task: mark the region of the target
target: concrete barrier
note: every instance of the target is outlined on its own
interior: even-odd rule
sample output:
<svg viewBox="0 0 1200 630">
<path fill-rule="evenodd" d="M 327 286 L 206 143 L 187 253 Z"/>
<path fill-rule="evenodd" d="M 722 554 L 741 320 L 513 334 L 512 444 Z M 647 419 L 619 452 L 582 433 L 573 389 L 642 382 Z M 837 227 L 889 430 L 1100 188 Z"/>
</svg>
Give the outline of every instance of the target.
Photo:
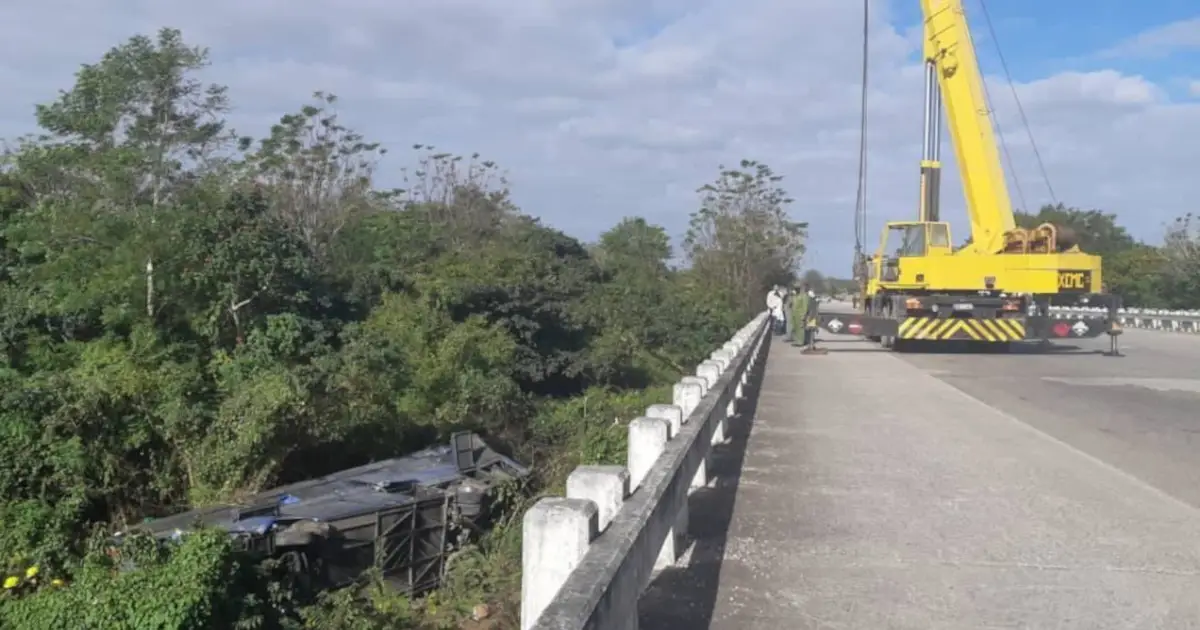
<svg viewBox="0 0 1200 630">
<path fill-rule="evenodd" d="M 1128 308 L 1123 308 L 1118 311 L 1118 320 L 1122 327 L 1129 328 L 1200 334 L 1200 311 Z M 1081 307 L 1051 307 L 1051 312 L 1072 315 L 1091 315 L 1100 316 L 1106 313 L 1104 309 Z"/>
<path fill-rule="evenodd" d="M 697 368 L 695 376 L 685 377 L 674 386 L 672 403 L 653 405 L 629 424 L 629 447 L 626 466 L 581 466 L 568 477 L 566 498 L 543 498 L 524 515 L 521 630 L 637 629 L 638 600 L 656 570 L 678 561 L 678 541 L 686 531 L 688 492 L 707 483 L 707 461 L 713 445 L 724 440 L 725 419 L 735 411 L 751 369 L 756 366 L 769 335 L 767 314 L 762 312 Z"/>
</svg>

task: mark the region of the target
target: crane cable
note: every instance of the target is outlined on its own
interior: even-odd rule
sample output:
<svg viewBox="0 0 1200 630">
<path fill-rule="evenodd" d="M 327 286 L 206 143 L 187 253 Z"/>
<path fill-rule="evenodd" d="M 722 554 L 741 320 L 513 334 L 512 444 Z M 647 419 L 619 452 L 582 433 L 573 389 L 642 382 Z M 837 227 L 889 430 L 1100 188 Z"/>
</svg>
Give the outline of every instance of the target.
<svg viewBox="0 0 1200 630">
<path fill-rule="evenodd" d="M 869 23 L 870 17 L 869 8 L 870 0 L 863 0 L 862 47 L 860 121 L 860 137 L 858 163 L 858 176 L 855 213 L 855 265 L 858 265 L 866 235 L 867 153 L 867 110 L 868 102 L 869 54 Z"/>
<path fill-rule="evenodd" d="M 1040 173 L 1049 193 L 1052 202 L 1057 206 L 1058 201 L 1056 195 L 1024 109 L 1016 90 L 1014 82 L 988 10 L 986 0 L 979 0 L 980 6 L 1009 88 L 1013 97 L 1024 128 L 1039 168 Z M 993 115 L 993 121 L 997 128 L 997 132 L 1009 162 L 1009 168 L 1011 173 L 1023 206 L 1024 200 L 1007 145 L 999 131 L 999 124 Z M 986 82 L 984 82 L 985 90 L 985 96 L 990 102 L 991 96 L 986 94 Z M 993 106 L 989 103 L 989 110 L 995 111 Z"/>
</svg>

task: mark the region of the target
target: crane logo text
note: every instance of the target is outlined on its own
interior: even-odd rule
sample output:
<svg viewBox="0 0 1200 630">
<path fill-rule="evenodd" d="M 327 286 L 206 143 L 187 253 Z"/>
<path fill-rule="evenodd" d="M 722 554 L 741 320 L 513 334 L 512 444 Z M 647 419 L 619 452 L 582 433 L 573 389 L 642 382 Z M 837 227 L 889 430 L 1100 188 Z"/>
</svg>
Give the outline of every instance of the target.
<svg viewBox="0 0 1200 630">
<path fill-rule="evenodd" d="M 1058 274 L 1058 287 L 1059 291 L 1078 292 L 1086 291 L 1089 287 L 1091 283 L 1091 271 L 1060 271 Z"/>
</svg>

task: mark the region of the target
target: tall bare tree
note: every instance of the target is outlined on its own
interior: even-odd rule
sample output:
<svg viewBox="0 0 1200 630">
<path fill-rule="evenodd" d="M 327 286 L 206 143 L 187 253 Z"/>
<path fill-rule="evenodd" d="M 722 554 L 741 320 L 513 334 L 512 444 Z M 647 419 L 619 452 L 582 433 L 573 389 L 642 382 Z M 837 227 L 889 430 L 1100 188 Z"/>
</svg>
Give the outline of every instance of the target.
<svg viewBox="0 0 1200 630">
<path fill-rule="evenodd" d="M 1167 291 L 1165 297 L 1168 305 L 1177 308 L 1193 308 L 1200 303 L 1200 229 L 1197 228 L 1195 215 L 1189 214 L 1179 218 L 1168 228 L 1161 251 L 1163 262 L 1163 274 Z"/>
<path fill-rule="evenodd" d="M 387 153 L 378 143 L 369 142 L 359 133 L 339 123 L 335 107 L 338 101 L 335 95 L 319 91 L 313 94 L 313 102 L 294 113 L 284 115 L 254 152 L 247 155 L 245 164 L 253 181 L 267 192 L 273 214 L 295 231 L 314 252 L 321 253 L 329 239 L 336 235 L 354 213 L 368 208 L 376 195 L 372 190 L 372 181 L 379 159 Z"/>
<path fill-rule="evenodd" d="M 415 168 L 404 170 L 404 189 L 400 198 L 404 209 L 424 212 L 431 221 L 450 234 L 451 244 L 458 247 L 468 247 L 495 231 L 505 219 L 515 214 L 516 208 L 511 201 L 507 179 L 494 162 L 482 159 L 478 153 L 466 157 L 439 151 L 433 146 L 417 144 L 412 148 L 420 154 Z"/>
<path fill-rule="evenodd" d="M 747 314 L 763 309 L 763 295 L 773 284 L 788 283 L 794 278 L 804 254 L 807 223 L 792 220 L 787 208 L 793 201 L 779 184 L 783 180 L 764 163 L 743 159 L 737 169 L 722 167 L 716 180 L 697 189 L 701 199 L 700 208 L 692 214 L 683 249 L 698 277 L 714 291 L 724 296 Z"/>
</svg>

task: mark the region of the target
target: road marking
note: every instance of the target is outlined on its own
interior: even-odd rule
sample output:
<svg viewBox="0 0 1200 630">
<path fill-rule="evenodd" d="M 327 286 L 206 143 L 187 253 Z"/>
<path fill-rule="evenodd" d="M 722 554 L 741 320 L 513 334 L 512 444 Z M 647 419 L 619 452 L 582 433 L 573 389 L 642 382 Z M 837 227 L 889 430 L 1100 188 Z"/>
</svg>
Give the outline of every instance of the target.
<svg viewBox="0 0 1200 630">
<path fill-rule="evenodd" d="M 952 390 L 955 395 L 969 402 L 994 411 L 999 417 L 1017 426 L 1022 430 L 1043 440 L 1061 447 L 1070 453 L 1101 468 L 1106 470 L 1131 483 L 1170 503 L 1183 508 L 1190 514 L 1200 513 L 1199 508 L 1102 459 L 1078 448 L 1021 420 L 1015 416 L 997 407 L 993 406 L 938 378 L 924 374 L 929 378 L 942 386 Z M 888 358 L 903 361 L 899 357 L 887 355 Z"/>
<path fill-rule="evenodd" d="M 1200 379 L 1162 378 L 1108 377 L 1042 377 L 1041 380 L 1061 383 L 1069 385 L 1097 387 L 1128 386 L 1139 387 L 1161 392 L 1174 391 L 1200 393 Z"/>
</svg>

